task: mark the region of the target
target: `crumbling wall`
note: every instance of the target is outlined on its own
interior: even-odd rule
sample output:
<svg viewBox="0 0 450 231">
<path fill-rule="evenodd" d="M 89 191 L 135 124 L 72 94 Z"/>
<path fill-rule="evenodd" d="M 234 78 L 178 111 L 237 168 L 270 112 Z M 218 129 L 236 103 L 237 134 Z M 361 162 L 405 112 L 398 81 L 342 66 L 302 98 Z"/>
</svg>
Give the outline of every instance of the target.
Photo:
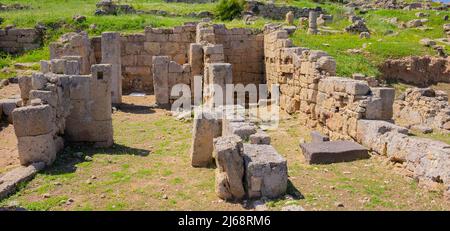
<svg viewBox="0 0 450 231">
<path fill-rule="evenodd" d="M 264 40 L 264 36 L 259 30 L 246 28 L 236 28 L 228 29 L 222 24 L 199 23 L 197 26 L 197 43 L 203 44 L 208 43 L 212 44 L 223 45 L 224 62 L 232 64 L 233 68 L 233 84 L 237 84 L 240 83 L 245 85 L 250 84 L 257 84 L 264 83 L 264 51 L 263 46 Z"/>
<path fill-rule="evenodd" d="M 450 109 L 448 103 L 448 95 L 442 91 L 436 91 L 430 88 L 416 88 L 414 89 L 407 89 L 394 103 L 394 117 L 396 124 L 410 128 L 419 130 L 425 133 L 433 131 L 449 133 L 450 127 Z"/>
<path fill-rule="evenodd" d="M 42 72 L 34 73 L 30 81 L 23 81 L 23 85 L 29 86 L 21 86 L 23 100 L 26 104 L 13 111 L 13 122 L 16 135 L 18 137 L 19 157 L 21 164 L 25 165 L 36 162 L 45 162 L 48 166 L 55 160 L 57 152 L 64 147 L 64 140 L 70 142 L 88 142 L 100 147 L 108 147 L 112 145 L 113 141 L 111 110 L 111 76 L 112 66 L 108 64 L 93 65 L 91 69 L 92 75 L 80 75 L 81 67 L 81 58 L 70 57 L 66 59 L 57 59 L 41 62 L 41 68 Z"/>
<path fill-rule="evenodd" d="M 370 89 L 367 82 L 346 78 L 334 77 L 336 66 L 334 59 L 324 52 L 297 47 L 293 47 L 285 30 L 267 28 L 265 38 L 265 61 L 268 89 L 272 89 L 272 84 L 279 84 L 280 96 L 280 108 L 289 113 L 299 112 L 300 120 L 307 126 L 316 128 L 334 139 L 347 139 L 356 137 L 356 121 L 363 118 L 388 120 L 392 118 L 392 104 L 394 97 L 394 90 L 386 88 L 376 88 Z"/>
<path fill-rule="evenodd" d="M 17 54 L 22 52 L 39 48 L 43 42 L 43 33 L 41 30 L 33 29 L 9 28 L 11 29 L 0 29 L 0 51 L 12 54 Z"/>
<path fill-rule="evenodd" d="M 122 61 L 123 91 L 143 91 L 153 93 L 152 60 L 152 56 L 169 56 L 169 58 L 179 64 L 184 64 L 188 62 L 188 55 L 190 44 L 195 42 L 195 25 L 191 24 L 167 29 L 146 27 L 144 34 L 122 35 Z"/>
<path fill-rule="evenodd" d="M 415 85 L 419 87 L 424 87 L 441 82 L 448 83 L 450 82 L 450 66 L 447 58 L 424 56 L 422 57 L 414 56 L 398 59 L 392 59 L 388 60 L 381 65 L 379 69 L 382 74 L 380 78 L 391 81 L 399 81 Z"/>
<path fill-rule="evenodd" d="M 49 44 L 50 52 L 50 59 L 59 59 L 65 56 L 78 56 L 81 58 L 80 67 L 80 74 L 85 75 L 90 74 L 91 65 L 96 64 L 96 60 L 94 50 L 92 49 L 91 42 L 86 32 L 74 33 L 76 32 L 72 32 L 63 35 L 58 41 Z"/>
<path fill-rule="evenodd" d="M 171 61 L 169 56 L 154 56 L 152 61 L 153 65 L 152 69 L 153 71 L 153 77 L 155 98 L 157 103 L 161 105 L 172 103 L 176 100 L 182 96 L 182 93 L 173 95 L 172 96 L 171 92 L 174 86 L 178 84 L 184 84 L 190 87 L 193 77 L 191 74 L 191 66 L 187 64 L 180 65 L 174 61 Z M 190 101 L 191 96 L 188 96 Z"/>
<path fill-rule="evenodd" d="M 420 138 L 412 136 L 408 136 L 408 130 L 404 128 L 385 121 L 373 120 L 357 120 L 357 133 L 356 140 L 363 145 L 369 148 L 373 151 L 388 158 L 392 161 L 401 164 L 409 173 L 407 174 L 419 180 L 422 184 L 434 187 L 439 184 L 444 184 L 446 188 L 445 193 L 450 196 L 450 145 L 442 142 L 424 138 Z"/>
</svg>

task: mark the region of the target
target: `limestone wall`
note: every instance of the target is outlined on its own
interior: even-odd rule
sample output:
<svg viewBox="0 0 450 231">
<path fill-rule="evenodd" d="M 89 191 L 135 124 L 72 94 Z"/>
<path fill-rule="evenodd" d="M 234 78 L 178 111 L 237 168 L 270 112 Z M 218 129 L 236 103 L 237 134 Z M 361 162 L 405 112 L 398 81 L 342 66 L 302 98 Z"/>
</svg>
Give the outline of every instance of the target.
<svg viewBox="0 0 450 231">
<path fill-rule="evenodd" d="M 376 120 L 358 120 L 357 129 L 357 135 L 356 140 L 363 145 L 369 148 L 373 151 L 388 158 L 392 161 L 399 164 L 404 167 L 406 174 L 419 180 L 419 182 L 432 188 L 434 188 L 442 184 L 445 186 L 444 192 L 450 197 L 450 145 L 442 142 L 430 139 L 408 136 L 408 130 L 388 122 Z"/>
<path fill-rule="evenodd" d="M 122 35 L 121 50 L 122 64 L 123 86 L 123 91 L 143 91 L 153 93 L 152 60 L 152 56 L 169 56 L 169 58 L 179 64 L 183 64 L 188 62 L 188 54 L 190 43 L 195 42 L 195 25 L 188 24 L 183 26 L 168 29 L 154 28 L 146 28 L 145 33 L 141 34 Z"/>
<path fill-rule="evenodd" d="M 63 35 L 58 41 L 49 44 L 50 52 L 50 59 L 59 59 L 65 56 L 77 56 L 81 57 L 81 64 L 80 74 L 86 75 L 90 74 L 91 65 L 96 64 L 96 60 L 94 51 L 91 45 L 91 42 L 86 32 L 74 33 L 76 32 L 72 32 Z"/>
<path fill-rule="evenodd" d="M 388 60 L 380 66 L 380 70 L 382 74 L 381 78 L 387 80 L 401 81 L 402 82 L 413 84 L 420 87 L 424 87 L 441 82 L 448 83 L 450 82 L 450 67 L 448 58 L 433 57 L 427 56 L 419 57 L 414 56 L 401 59 Z"/>
<path fill-rule="evenodd" d="M 366 118 L 387 120 L 392 118 L 392 105 L 394 94 L 393 89 L 379 88 L 370 89 L 367 82 L 346 78 L 334 77 L 336 65 L 334 59 L 324 52 L 297 47 L 293 47 L 286 31 L 267 28 L 264 40 L 266 75 L 269 90 L 273 84 L 279 84 L 280 96 L 280 108 L 289 113 L 299 112 L 300 120 L 306 125 L 320 130 L 334 139 L 356 138 L 356 124 L 357 120 Z"/>
<path fill-rule="evenodd" d="M 233 84 L 241 83 L 245 85 L 251 83 L 257 85 L 264 82 L 264 51 L 263 47 L 264 39 L 264 35 L 258 30 L 246 28 L 236 28 L 228 29 L 222 24 L 199 23 L 197 27 L 197 43 L 223 44 L 224 62 L 233 64 Z"/>
<path fill-rule="evenodd" d="M 396 124 L 421 131 L 425 133 L 433 131 L 448 133 L 450 130 L 450 108 L 448 104 L 448 95 L 442 91 L 436 91 L 430 88 L 418 88 L 414 89 L 408 89 L 394 102 L 394 117 Z"/>
<path fill-rule="evenodd" d="M 280 107 L 290 113 L 298 112 L 300 120 L 307 126 L 312 127 L 328 135 L 333 139 L 353 139 L 377 153 L 388 157 L 391 161 L 401 164 L 408 175 L 418 179 L 423 183 L 432 185 L 444 184 L 446 193 L 450 194 L 450 160 L 449 145 L 442 142 L 409 136 L 407 129 L 391 123 L 393 115 L 394 90 L 390 88 L 370 88 L 367 82 L 347 78 L 333 77 L 335 70 L 334 60 L 322 51 L 314 51 L 304 48 L 293 47 L 285 31 L 268 27 L 265 34 L 265 52 L 267 81 L 269 85 L 280 84 Z M 407 91 L 403 100 L 395 103 L 396 118 L 404 110 L 418 112 L 419 121 L 423 122 L 427 121 L 442 127 L 447 121 L 447 109 L 444 103 L 447 99 L 438 93 L 434 99 L 426 96 L 421 92 Z"/>
<path fill-rule="evenodd" d="M 12 28 L 10 29 L 0 29 L 0 51 L 12 54 L 17 54 L 25 51 L 39 48 L 42 44 L 43 40 L 43 32 L 35 29 L 28 29 Z"/>
<path fill-rule="evenodd" d="M 57 152 L 64 147 L 64 140 L 70 142 L 88 142 L 100 147 L 108 147 L 112 145 L 113 141 L 111 110 L 111 65 L 105 64 L 93 65 L 91 69 L 92 75 L 80 75 L 81 63 L 81 58 L 69 57 L 65 59 L 57 59 L 41 62 L 41 68 L 42 72 L 34 73 L 30 81 L 21 80 L 21 90 L 24 106 L 13 110 L 13 121 L 15 132 L 18 138 L 19 159 L 23 165 L 41 161 L 49 165 L 55 160 Z"/>
</svg>

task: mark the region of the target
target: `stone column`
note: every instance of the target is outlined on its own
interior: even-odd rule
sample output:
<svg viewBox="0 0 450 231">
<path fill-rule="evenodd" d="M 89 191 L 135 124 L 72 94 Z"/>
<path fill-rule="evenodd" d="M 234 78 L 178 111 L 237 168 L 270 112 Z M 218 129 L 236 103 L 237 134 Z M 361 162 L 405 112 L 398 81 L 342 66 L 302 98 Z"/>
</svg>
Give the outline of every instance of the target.
<svg viewBox="0 0 450 231">
<path fill-rule="evenodd" d="M 317 29 L 317 12 L 313 10 L 312 10 L 310 11 L 309 12 L 309 19 L 308 34 L 317 34 L 318 30 Z"/>
<path fill-rule="evenodd" d="M 121 55 L 120 38 L 120 34 L 115 32 L 106 32 L 102 34 L 101 50 L 102 52 L 102 63 L 107 64 L 112 64 L 111 80 L 112 78 L 112 91 L 111 89 L 112 103 L 114 104 L 118 104 L 122 103 L 122 84 L 121 61 Z"/>
</svg>

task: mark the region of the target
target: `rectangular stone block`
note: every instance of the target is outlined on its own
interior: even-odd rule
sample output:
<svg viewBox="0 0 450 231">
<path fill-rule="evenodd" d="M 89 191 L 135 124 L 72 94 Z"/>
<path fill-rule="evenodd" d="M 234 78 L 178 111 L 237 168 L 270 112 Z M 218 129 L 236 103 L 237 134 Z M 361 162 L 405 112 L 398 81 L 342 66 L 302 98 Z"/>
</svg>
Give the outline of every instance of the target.
<svg viewBox="0 0 450 231">
<path fill-rule="evenodd" d="M 356 160 L 361 159 L 367 159 L 370 157 L 366 148 L 362 146 L 355 142 L 349 141 L 328 141 L 330 142 L 310 143 L 304 143 L 300 144 L 300 146 L 307 162 L 310 164 L 326 164 L 342 162 L 347 162 Z"/>
<path fill-rule="evenodd" d="M 212 157 L 213 149 L 213 139 L 221 135 L 220 130 L 220 124 L 215 114 L 207 112 L 196 112 L 194 119 L 193 128 L 193 138 L 191 150 L 190 149 L 191 165 L 194 167 L 207 167 L 211 165 L 213 160 L 213 155 Z"/>
<path fill-rule="evenodd" d="M 250 135 L 249 139 L 251 144 L 264 144 L 269 145 L 271 141 L 271 139 L 269 135 L 263 131 L 262 130 L 258 130 L 255 134 Z"/>
<path fill-rule="evenodd" d="M 219 198 L 226 200 L 241 200 L 245 195 L 245 191 L 243 182 L 244 172 L 244 161 L 241 153 L 242 147 L 242 140 L 236 136 L 225 136 L 214 139 L 213 156 L 215 157 L 217 169 L 216 170 L 216 186 L 215 191 Z"/>
<path fill-rule="evenodd" d="M 285 194 L 287 187 L 288 176 L 287 171 L 287 161 L 270 145 L 243 144 L 243 152 L 246 178 L 248 198 L 260 198 L 258 197 L 276 198 Z"/>
<path fill-rule="evenodd" d="M 66 60 L 64 59 L 52 59 L 51 62 L 51 72 L 57 74 L 64 74 L 65 72 L 65 64 Z"/>
<path fill-rule="evenodd" d="M 48 105 L 41 105 L 37 106 L 30 106 L 18 108 L 14 109 L 12 113 L 13 117 L 13 121 L 15 133 L 17 137 L 31 136 L 35 136 L 47 134 L 52 130 L 53 126 L 52 120 L 54 117 L 51 107 Z"/>
<path fill-rule="evenodd" d="M 47 166 L 52 164 L 56 158 L 56 146 L 52 135 L 53 134 L 49 133 L 44 135 L 32 136 L 18 137 L 18 150 L 20 163 L 23 165 L 26 165 L 37 162 L 44 162 Z"/>
</svg>

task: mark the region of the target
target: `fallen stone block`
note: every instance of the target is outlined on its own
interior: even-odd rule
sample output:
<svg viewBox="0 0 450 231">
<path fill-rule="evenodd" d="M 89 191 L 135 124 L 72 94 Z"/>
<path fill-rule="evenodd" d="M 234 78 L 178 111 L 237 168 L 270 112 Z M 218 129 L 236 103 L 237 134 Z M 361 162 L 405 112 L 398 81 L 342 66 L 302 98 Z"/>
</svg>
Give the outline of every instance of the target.
<svg viewBox="0 0 450 231">
<path fill-rule="evenodd" d="M 262 130 L 258 130 L 255 134 L 250 135 L 250 143 L 253 144 L 264 144 L 269 145 L 271 141 L 271 139 L 269 135 L 263 131 Z"/>
<path fill-rule="evenodd" d="M 30 165 L 26 167 L 22 166 L 16 168 L 6 173 L 0 177 L 0 200 L 4 199 L 9 195 L 15 192 L 17 189 L 18 184 L 31 180 L 40 170 L 44 169 L 45 164 L 41 162 L 37 162 Z"/>
<path fill-rule="evenodd" d="M 244 144 L 243 149 L 244 162 L 246 171 L 245 181 L 246 179 L 248 198 L 255 198 L 264 197 L 271 198 L 276 198 L 286 193 L 288 176 L 287 173 L 287 161 L 270 145 Z"/>
<path fill-rule="evenodd" d="M 306 143 L 300 144 L 300 146 L 307 162 L 310 164 L 326 164 L 342 162 L 347 162 L 360 159 L 366 159 L 370 157 L 366 148 L 362 146 L 355 142 L 349 141 L 328 141 L 330 142 L 314 143 Z"/>
<path fill-rule="evenodd" d="M 196 113 L 194 117 L 193 132 L 193 141 L 190 153 L 191 161 L 191 165 L 194 167 L 208 167 L 213 161 L 212 153 L 213 151 L 213 139 L 221 135 L 220 123 L 216 117 L 213 113 L 205 112 L 200 113 Z"/>
<path fill-rule="evenodd" d="M 52 112 L 52 108 L 48 105 L 39 105 L 37 106 L 29 106 L 25 107 L 17 108 L 12 112 L 13 116 L 13 121 L 15 133 L 17 137 L 31 136 L 35 136 L 47 134 L 52 130 L 53 126 L 52 119 L 53 117 Z"/>
<path fill-rule="evenodd" d="M 214 155 L 217 167 L 216 172 L 216 188 L 215 186 L 216 193 L 221 199 L 228 200 L 240 200 L 245 196 L 245 192 L 243 183 L 244 169 L 244 162 L 241 154 L 242 146 L 242 140 L 237 136 L 226 136 L 214 139 Z"/>
<path fill-rule="evenodd" d="M 321 134 L 317 131 L 312 131 L 310 134 L 312 139 L 312 143 L 318 143 L 323 142 L 330 141 L 330 138 L 327 136 L 325 136 Z"/>
</svg>

